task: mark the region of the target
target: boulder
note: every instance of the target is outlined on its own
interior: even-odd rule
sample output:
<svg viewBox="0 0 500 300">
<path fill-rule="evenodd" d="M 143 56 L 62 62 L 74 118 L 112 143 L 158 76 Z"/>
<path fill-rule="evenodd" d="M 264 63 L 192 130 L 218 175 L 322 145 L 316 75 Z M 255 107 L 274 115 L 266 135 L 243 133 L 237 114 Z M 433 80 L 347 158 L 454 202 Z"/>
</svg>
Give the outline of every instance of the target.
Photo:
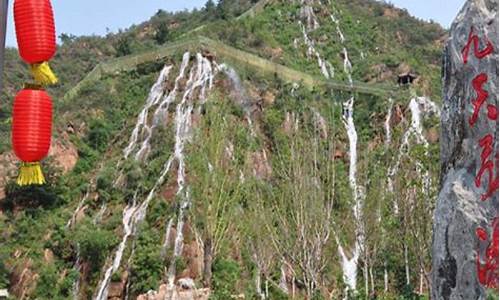
<svg viewBox="0 0 500 300">
<path fill-rule="evenodd" d="M 192 290 L 196 289 L 196 286 L 194 280 L 190 278 L 182 278 L 178 279 L 177 283 L 180 288 L 184 290 Z"/>
<path fill-rule="evenodd" d="M 498 0 L 468 0 L 451 27 L 443 58 L 443 104 L 440 139 L 441 151 L 441 185 L 434 215 L 434 224 L 432 254 L 432 299 L 487 299 L 487 289 L 498 287 L 498 117 Z"/>
</svg>

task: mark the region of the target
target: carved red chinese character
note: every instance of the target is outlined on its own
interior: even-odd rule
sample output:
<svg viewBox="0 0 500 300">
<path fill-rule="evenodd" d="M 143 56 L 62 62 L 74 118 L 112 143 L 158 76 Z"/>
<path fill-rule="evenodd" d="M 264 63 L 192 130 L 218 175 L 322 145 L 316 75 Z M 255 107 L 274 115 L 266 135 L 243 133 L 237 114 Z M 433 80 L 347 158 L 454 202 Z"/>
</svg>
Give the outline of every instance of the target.
<svg viewBox="0 0 500 300">
<path fill-rule="evenodd" d="M 498 288 L 499 264 L 499 220 L 497 216 L 492 223 L 491 230 L 492 234 L 490 239 L 488 232 L 483 228 L 478 228 L 476 231 L 476 235 L 481 243 L 488 242 L 488 244 L 484 253 L 480 253 L 479 249 L 476 258 L 476 263 L 478 278 L 481 284 L 489 288 Z M 481 258 L 481 254 L 485 254 L 482 260 Z"/>
<path fill-rule="evenodd" d="M 492 53 L 494 51 L 494 47 L 492 43 L 486 37 L 485 40 L 486 45 L 484 49 L 480 50 L 479 47 L 479 37 L 474 33 L 474 29 L 475 28 L 471 27 L 467 43 L 463 49 L 462 50 L 462 56 L 464 64 L 467 64 L 468 60 L 469 52 L 471 46 L 473 43 L 474 50 L 474 54 L 476 58 L 481 59 Z"/>
<path fill-rule="evenodd" d="M 488 113 L 487 115 L 490 120 L 497 120 L 498 118 L 498 108 L 494 105 L 490 104 L 489 103 L 487 107 Z"/>
<path fill-rule="evenodd" d="M 482 106 L 485 102 L 487 99 L 489 95 L 488 91 L 487 91 L 483 89 L 483 85 L 488 81 L 488 75 L 484 73 L 481 73 L 474 78 L 472 82 L 473 88 L 476 92 L 477 94 L 477 98 L 472 101 L 472 104 L 474 108 L 474 111 L 472 115 L 469 120 L 470 127 L 474 126 L 478 118 L 480 110 Z"/>
<path fill-rule="evenodd" d="M 490 157 L 493 151 L 493 136 L 490 134 L 488 134 L 479 141 L 479 145 L 482 149 L 481 156 L 481 164 L 480 169 L 477 174 L 475 180 L 475 184 L 478 189 L 481 185 L 483 176 L 486 171 L 488 172 L 488 180 L 487 189 L 485 193 L 480 196 L 483 201 L 490 197 L 498 190 L 499 186 L 499 182 L 498 169 L 497 172 L 496 177 L 494 177 L 495 165 L 494 161 Z M 498 152 L 496 155 L 497 164 L 498 166 Z"/>
</svg>

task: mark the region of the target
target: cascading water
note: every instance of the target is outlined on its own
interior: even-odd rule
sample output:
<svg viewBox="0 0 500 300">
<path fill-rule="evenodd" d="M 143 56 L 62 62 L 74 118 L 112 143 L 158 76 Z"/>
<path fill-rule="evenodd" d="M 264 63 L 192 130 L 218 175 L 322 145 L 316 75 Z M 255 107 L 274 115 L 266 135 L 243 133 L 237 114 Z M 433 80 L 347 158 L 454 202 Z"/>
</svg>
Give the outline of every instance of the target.
<svg viewBox="0 0 500 300">
<path fill-rule="evenodd" d="M 251 117 L 251 110 L 252 104 L 247 94 L 246 89 L 242 82 L 240 77 L 236 71 L 231 67 L 225 64 L 220 64 L 218 69 L 226 74 L 230 80 L 232 84 L 232 93 L 236 94 L 233 97 L 239 106 L 243 108 L 252 136 L 254 137 L 256 136 L 255 129 Z"/>
<path fill-rule="evenodd" d="M 299 13 L 300 21 L 299 19 L 298 23 L 301 29 L 304 41 L 307 47 L 307 55 L 309 59 L 313 54 L 316 58 L 321 72 L 325 78 L 330 79 L 334 77 L 335 71 L 334 67 L 327 60 L 323 58 L 319 52 L 315 47 L 315 42 L 309 37 L 308 33 L 315 30 L 319 29 L 320 25 L 315 14 L 313 9 L 310 4 L 314 3 L 314 0 L 301 0 L 301 4 L 302 6 Z M 305 24 L 300 20 L 304 20 Z"/>
<path fill-rule="evenodd" d="M 299 21 L 299 27 L 300 25 L 302 30 L 304 41 L 308 48 L 307 53 L 308 57 L 311 57 L 312 55 L 316 56 L 317 62 L 323 76 L 328 79 L 333 78 L 334 74 L 334 69 L 332 65 L 327 61 L 322 58 L 320 54 L 315 47 L 315 45 L 314 41 L 309 38 L 306 28 L 302 23 L 303 22 Z"/>
<path fill-rule="evenodd" d="M 411 122 L 409 127 L 403 136 L 397 157 L 396 163 L 388 170 L 388 174 L 387 189 L 390 194 L 394 194 L 394 189 L 393 178 L 395 177 L 399 170 L 402 158 L 410 152 L 410 138 L 414 136 L 417 144 L 420 144 L 424 146 L 427 157 L 428 142 L 423 134 L 422 120 L 422 116 L 432 114 L 440 115 L 440 110 L 438 106 L 427 97 L 416 97 L 411 99 L 408 107 L 411 114 Z M 429 171 L 425 170 L 420 160 L 415 162 L 417 172 L 419 176 L 423 181 L 422 192 L 425 194 L 428 190 L 431 184 Z M 410 273 L 408 253 L 408 245 L 404 244 L 404 255 L 406 279 L 406 284 L 410 284 Z M 393 199 L 393 205 L 394 213 L 399 215 L 399 207 L 397 199 Z M 384 277 L 385 289 L 387 289 L 388 281 L 388 276 L 386 268 L 384 271 Z"/>
<path fill-rule="evenodd" d="M 389 106 L 384 124 L 385 132 L 385 147 L 387 152 L 391 144 L 392 140 L 391 124 L 393 107 L 394 107 L 394 100 L 391 98 L 389 98 Z M 387 266 L 387 261 L 388 260 L 384 259 L 384 292 L 388 291 L 389 280 L 389 276 Z M 383 238 L 382 239 L 383 243 L 385 243 L 385 238 L 386 234 L 385 229 L 382 225 L 382 234 Z M 379 207 L 379 213 L 378 222 L 380 225 L 382 217 L 380 209 Z M 387 171 L 388 175 L 390 172 L 390 166 Z"/>
<path fill-rule="evenodd" d="M 85 203 L 86 203 L 95 187 L 96 180 L 95 179 L 91 180 L 89 186 L 88 186 L 85 194 L 80 201 L 77 206 L 71 217 L 66 224 L 66 228 L 68 229 L 75 225 L 77 221 L 77 215 L 81 212 L 83 208 Z M 80 277 L 81 263 L 80 248 L 77 243 L 77 253 L 74 268 L 75 271 L 77 271 L 77 277 L 74 281 L 72 291 L 74 299 L 77 299 L 80 291 Z M 99 169 L 103 166 L 101 165 Z"/>
<path fill-rule="evenodd" d="M 80 201 L 72 215 L 72 216 L 68 221 L 66 225 L 66 228 L 71 228 L 69 227 L 73 226 L 76 221 L 77 216 L 83 207 L 83 206 L 89 197 L 92 189 L 92 184 L 90 184 L 87 188 L 86 192 L 84 196 Z"/>
<path fill-rule="evenodd" d="M 167 253 L 167 249 L 169 248 L 169 242 L 171 238 L 172 228 L 174 220 L 174 218 L 170 218 L 166 225 L 164 242 L 160 253 L 162 258 L 165 258 Z"/>
<path fill-rule="evenodd" d="M 365 196 L 362 188 L 357 184 L 357 142 L 358 138 L 354 120 L 354 97 L 351 97 L 348 101 L 344 102 L 343 119 L 344 126 L 347 132 L 349 143 L 349 152 L 350 156 L 349 171 L 349 182 L 353 195 L 353 205 L 352 209 L 356 225 L 354 248 L 352 251 L 352 257 L 348 258 L 337 236 L 335 236 L 337 241 L 339 254 L 341 258 L 341 264 L 343 272 L 344 280 L 346 284 L 346 292 L 344 296 L 346 300 L 348 296 L 348 290 L 356 291 L 356 282 L 358 266 L 358 262 L 360 255 L 364 249 L 365 241 L 365 233 L 363 219 L 363 209 Z M 345 43 L 345 38 L 340 28 L 340 22 L 332 13 L 330 17 L 335 24 L 337 33 L 343 46 L 343 59 L 344 71 L 351 87 L 353 86 L 352 71 L 352 66 L 347 49 L 344 45 Z"/>
<path fill-rule="evenodd" d="M 96 299 L 107 299 L 107 290 L 112 274 L 117 271 L 121 263 L 121 261 L 128 237 L 132 234 L 133 230 L 133 217 L 135 212 L 137 208 L 137 203 L 136 198 L 137 194 L 135 194 L 132 203 L 127 205 L 123 212 L 123 219 L 122 219 L 124 234 L 116 252 L 114 258 L 112 265 L 106 270 L 104 278 L 102 282 L 98 291 Z"/>
<path fill-rule="evenodd" d="M 77 247 L 77 254 L 76 261 L 74 267 L 74 268 L 77 272 L 77 277 L 74 282 L 73 285 L 72 289 L 73 299 L 77 300 L 78 298 L 79 293 L 80 289 L 80 277 L 81 261 L 80 248 L 78 244 Z"/>
<path fill-rule="evenodd" d="M 205 103 L 206 99 L 206 90 L 212 88 L 214 75 L 212 66 L 209 60 L 205 58 L 200 54 L 197 54 L 197 66 L 191 70 L 189 79 L 186 85 L 185 91 L 181 101 L 177 106 L 175 118 L 176 130 L 174 153 L 172 159 L 176 160 L 178 164 L 177 173 L 177 181 L 178 189 L 177 194 L 181 199 L 178 215 L 177 224 L 177 235 L 175 239 L 174 248 L 173 259 L 169 268 L 167 276 L 169 288 L 172 289 L 175 277 L 175 258 L 179 257 L 182 253 L 184 239 L 183 234 L 184 221 L 186 212 L 191 204 L 191 198 L 189 194 L 189 190 L 185 186 L 185 166 L 184 149 L 186 142 L 190 141 L 191 123 L 191 114 L 193 110 L 195 98 L 195 90 L 200 90 L 197 100 L 201 104 Z"/>
<path fill-rule="evenodd" d="M 147 126 L 146 136 L 142 142 L 140 148 L 137 152 L 135 156 L 135 160 L 144 160 L 147 156 L 150 150 L 150 140 L 152 136 L 154 128 L 162 124 L 167 121 L 168 110 L 170 105 L 176 98 L 181 80 L 185 77 L 185 71 L 188 65 L 190 56 L 188 52 L 184 53 L 178 76 L 175 81 L 173 90 L 165 96 L 158 105 L 154 113 L 152 122 L 151 126 Z"/>
<path fill-rule="evenodd" d="M 349 182 L 353 195 L 354 204 L 352 208 L 355 222 L 356 223 L 354 249 L 353 249 L 351 258 L 348 258 L 342 245 L 336 234 L 335 236 L 338 246 L 338 251 L 341 258 L 341 264 L 346 285 L 347 285 L 345 297 L 347 297 L 347 290 L 356 290 L 356 284 L 358 261 L 364 246 L 365 235 L 363 221 L 363 207 L 364 193 L 357 183 L 357 134 L 353 117 L 353 110 L 354 98 L 350 98 L 347 102 L 344 103 L 344 112 L 343 119 L 344 125 L 347 131 L 349 142 L 349 152 L 350 156 L 349 171 Z"/>
<path fill-rule="evenodd" d="M 306 21 L 307 28 L 311 30 L 315 30 L 319 28 L 320 26 L 315 15 L 313 8 L 307 3 L 309 1 L 302 1 L 303 6 L 301 8 L 299 14 L 301 19 L 302 19 Z"/>
<path fill-rule="evenodd" d="M 157 190 L 163 183 L 174 161 L 178 162 L 177 181 L 179 188 L 178 194 L 184 191 L 185 175 L 184 146 L 189 137 L 189 133 L 191 125 L 191 114 L 193 110 L 192 100 L 195 89 L 200 89 L 199 97 L 204 101 L 206 97 L 206 89 L 212 87 L 213 74 L 211 63 L 199 53 L 197 59 L 197 65 L 192 67 L 189 80 L 186 85 L 184 95 L 176 109 L 175 125 L 176 124 L 174 153 L 165 163 L 161 174 L 145 200 L 139 204 L 135 200 L 125 208 L 123 215 L 124 234 L 114 256 L 112 265 L 106 270 L 105 275 L 99 286 L 95 300 L 106 300 L 111 275 L 119 269 L 128 238 L 136 231 L 138 226 L 145 218 L 147 209 Z M 155 96 L 148 99 L 147 109 L 143 109 L 139 117 L 137 129 L 136 134 L 132 133 L 128 149 L 132 149 L 123 153 L 127 156 L 131 155 L 139 142 L 143 146 L 136 152 L 135 159 L 140 160 L 144 159 L 144 155 L 138 153 L 144 153 L 144 149 L 148 149 L 149 140 L 155 127 L 160 125 L 167 115 L 169 105 L 175 101 L 177 93 L 180 87 L 180 82 L 185 76 L 185 70 L 189 63 L 190 54 L 185 52 L 174 89 L 160 101 L 161 93 L 158 87 L 163 83 L 170 68 L 164 70 L 160 76 L 163 80 L 159 79 L 152 90 Z M 179 229 L 174 252 L 179 255 L 182 248 L 182 232 L 184 212 L 189 205 L 189 196 L 186 191 L 179 213 L 177 228 Z M 153 105 L 158 105 L 153 118 L 152 126 L 147 125 L 147 112 Z M 138 132 L 146 133 L 141 143 L 138 139 L 143 135 Z"/>
<path fill-rule="evenodd" d="M 394 102 L 392 98 L 389 98 L 389 106 L 388 110 L 384 124 L 385 132 L 385 145 L 387 149 L 390 145 L 392 141 L 391 123 L 392 117 L 392 113 Z"/>
<path fill-rule="evenodd" d="M 405 133 L 404 133 L 395 164 L 389 169 L 388 176 L 388 190 L 391 195 L 394 191 L 394 187 L 393 180 L 399 169 L 401 163 L 401 159 L 410 151 L 410 139 L 413 135 L 416 140 L 417 144 L 423 144 L 426 149 L 428 148 L 428 142 L 423 134 L 422 121 L 422 114 L 433 114 L 440 115 L 440 110 L 438 106 L 427 97 L 416 97 L 411 99 L 408 107 L 411 114 L 411 124 Z M 399 206 L 397 201 L 393 201 L 393 206 L 395 214 L 399 213 Z M 421 174 L 421 165 L 417 164 L 417 171 Z M 429 177 L 427 173 L 426 178 Z"/>
<path fill-rule="evenodd" d="M 149 94 L 145 104 L 141 112 L 138 117 L 136 124 L 132 132 L 129 142 L 128 146 L 123 150 L 124 158 L 128 158 L 128 157 L 133 151 L 137 147 L 138 138 L 146 133 L 149 136 L 152 130 L 152 129 L 148 124 L 148 116 L 149 110 L 152 106 L 156 105 L 159 100 L 163 94 L 165 90 L 165 84 L 168 78 L 168 76 L 173 66 L 165 66 L 162 70 L 156 82 L 152 87 Z"/>
</svg>

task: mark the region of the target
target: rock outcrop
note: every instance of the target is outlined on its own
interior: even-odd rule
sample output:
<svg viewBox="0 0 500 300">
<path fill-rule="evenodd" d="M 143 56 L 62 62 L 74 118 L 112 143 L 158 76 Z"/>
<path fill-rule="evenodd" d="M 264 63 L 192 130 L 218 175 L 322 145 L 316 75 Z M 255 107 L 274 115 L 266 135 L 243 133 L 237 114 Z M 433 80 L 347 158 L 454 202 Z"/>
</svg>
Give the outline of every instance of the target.
<svg viewBox="0 0 500 300">
<path fill-rule="evenodd" d="M 170 289 L 167 284 L 162 284 L 157 291 L 149 291 L 148 293 L 138 296 L 136 300 L 162 300 L 166 299 L 175 300 L 208 300 L 210 295 L 210 290 L 206 288 L 198 289 L 185 288 L 181 286 L 176 286 Z"/>
<path fill-rule="evenodd" d="M 498 287 L 498 0 L 468 0 L 452 25 L 443 60 L 443 109 L 441 119 L 441 187 L 434 216 L 432 291 L 432 299 L 486 299 L 487 288 Z"/>
</svg>

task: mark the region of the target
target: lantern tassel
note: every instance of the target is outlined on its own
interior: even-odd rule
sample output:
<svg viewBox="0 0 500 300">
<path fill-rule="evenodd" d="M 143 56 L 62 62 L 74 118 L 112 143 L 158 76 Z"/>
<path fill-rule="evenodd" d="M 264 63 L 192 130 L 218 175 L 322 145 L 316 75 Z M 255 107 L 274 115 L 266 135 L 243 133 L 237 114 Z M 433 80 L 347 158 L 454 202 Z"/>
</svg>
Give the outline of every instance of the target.
<svg viewBox="0 0 500 300">
<path fill-rule="evenodd" d="M 55 75 L 52 71 L 48 63 L 49 62 L 41 62 L 43 63 L 36 64 L 32 64 L 31 67 L 31 72 L 34 78 L 36 83 L 44 86 L 56 84 L 58 81 L 57 77 Z"/>
<path fill-rule="evenodd" d="M 42 185 L 46 182 L 39 162 L 31 162 L 29 163 L 23 162 L 20 168 L 20 172 L 16 182 L 19 186 L 34 185 Z"/>
</svg>

